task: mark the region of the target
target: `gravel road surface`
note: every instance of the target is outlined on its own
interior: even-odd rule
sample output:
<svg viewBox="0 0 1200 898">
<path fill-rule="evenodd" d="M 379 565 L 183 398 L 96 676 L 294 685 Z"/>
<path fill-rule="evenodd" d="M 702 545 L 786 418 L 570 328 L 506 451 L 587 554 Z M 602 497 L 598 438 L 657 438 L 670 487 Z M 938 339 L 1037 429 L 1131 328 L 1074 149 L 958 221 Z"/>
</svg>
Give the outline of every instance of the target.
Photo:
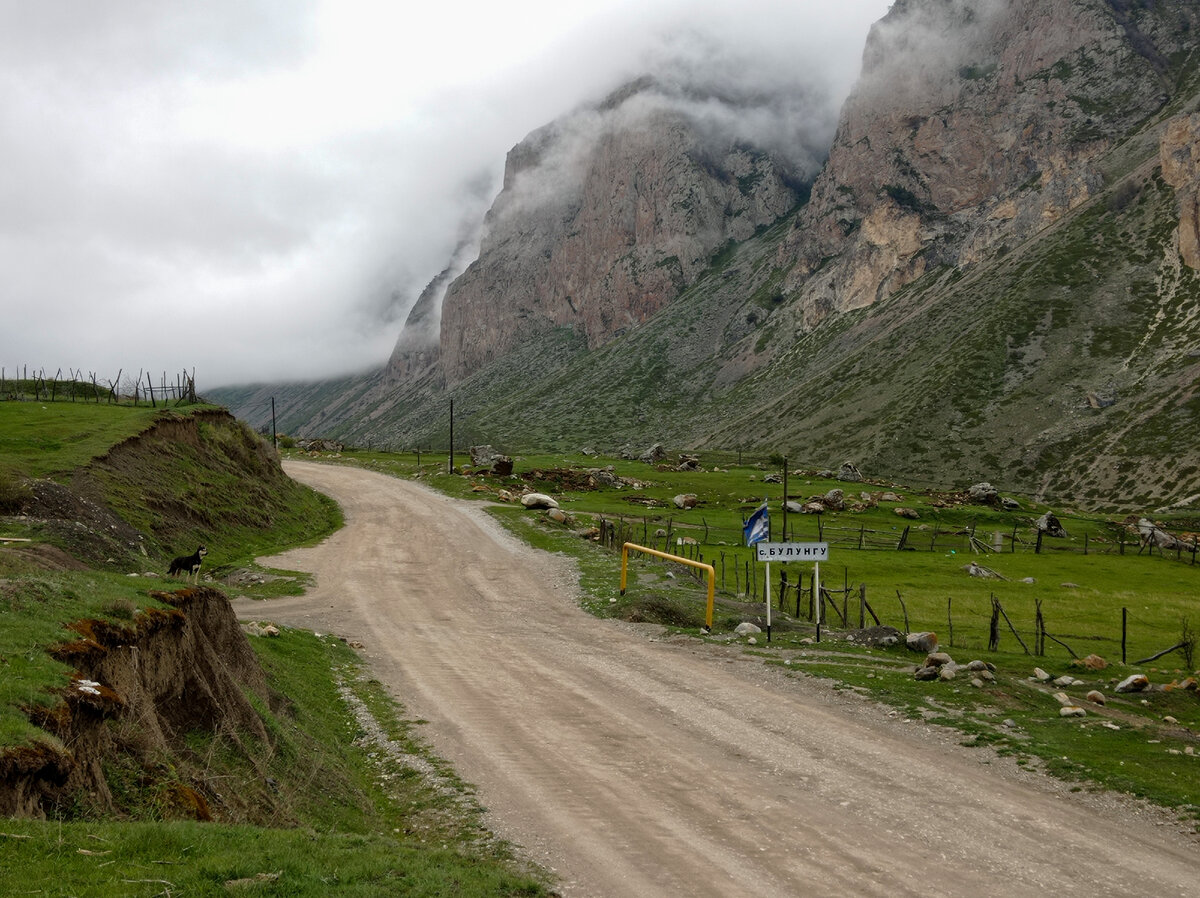
<svg viewBox="0 0 1200 898">
<path fill-rule="evenodd" d="M 347 526 L 321 545 L 276 556 L 270 564 L 315 573 L 316 586 L 302 597 L 238 605 L 239 612 L 358 640 L 373 672 L 415 716 L 429 721 L 424 735 L 478 791 L 493 830 L 560 877 L 560 893 L 571 898 L 699 896 L 1200 896 L 1200 845 L 1153 810 L 1118 798 L 1077 792 L 976 749 L 963 748 L 943 731 L 903 720 L 881 707 L 812 679 L 788 676 L 739 650 L 591 617 L 578 608 L 571 564 L 521 545 L 471 503 L 450 499 L 415 484 L 359 469 L 290 461 L 287 473 L 338 500 Z"/>
</svg>

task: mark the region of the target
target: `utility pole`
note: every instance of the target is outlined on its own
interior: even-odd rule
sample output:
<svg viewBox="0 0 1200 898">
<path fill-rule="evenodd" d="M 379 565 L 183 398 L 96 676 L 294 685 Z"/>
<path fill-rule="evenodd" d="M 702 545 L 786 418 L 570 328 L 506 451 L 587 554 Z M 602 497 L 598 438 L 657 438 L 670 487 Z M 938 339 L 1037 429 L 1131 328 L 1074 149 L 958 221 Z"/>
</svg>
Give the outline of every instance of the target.
<svg viewBox="0 0 1200 898">
<path fill-rule="evenodd" d="M 277 440 L 276 423 L 275 402 L 274 397 L 271 397 L 272 428 L 272 435 L 273 447 L 277 452 Z"/>
<path fill-rule="evenodd" d="M 782 473 L 783 481 L 783 487 L 782 540 L 787 543 L 788 537 L 787 521 L 788 509 L 788 460 L 786 456 L 783 459 L 783 469 Z"/>
<path fill-rule="evenodd" d="M 450 441 L 449 464 L 448 473 L 453 473 L 454 469 L 454 401 L 450 398 L 450 414 L 449 437 Z"/>
</svg>

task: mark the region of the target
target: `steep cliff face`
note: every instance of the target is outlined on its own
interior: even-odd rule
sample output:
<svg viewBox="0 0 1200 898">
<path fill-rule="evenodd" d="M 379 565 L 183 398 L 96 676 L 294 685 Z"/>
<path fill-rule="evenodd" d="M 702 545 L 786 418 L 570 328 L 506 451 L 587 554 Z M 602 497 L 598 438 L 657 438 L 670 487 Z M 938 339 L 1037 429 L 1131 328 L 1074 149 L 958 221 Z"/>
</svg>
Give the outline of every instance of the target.
<svg viewBox="0 0 1200 898">
<path fill-rule="evenodd" d="M 1160 159 L 1164 180 L 1175 189 L 1179 205 L 1180 220 L 1177 232 L 1177 245 L 1183 262 L 1193 269 L 1200 269 L 1200 115 L 1179 116 L 1169 122 L 1160 145 Z"/>
<path fill-rule="evenodd" d="M 589 347 L 598 346 L 659 311 L 704 269 L 714 252 L 729 240 L 744 240 L 797 205 L 799 180 L 805 177 L 766 152 L 703 132 L 702 125 L 670 102 L 652 82 L 640 82 L 615 95 L 599 108 L 581 111 L 530 136 L 509 154 L 502 192 L 488 214 L 479 257 L 447 290 L 441 312 L 440 359 L 447 381 L 455 382 L 502 356 L 531 336 L 557 327 L 583 333 Z"/>
<path fill-rule="evenodd" d="M 1138 123 L 1155 115 L 1171 97 L 1165 75 L 1170 59 L 1192 44 L 1200 16 L 1194 3 L 1131 4 L 1117 0 L 992 0 L 983 4 L 949 0 L 898 0 L 869 36 L 862 76 L 844 110 L 827 166 L 814 187 L 812 199 L 780 252 L 780 264 L 794 264 L 784 289 L 802 298 L 796 311 L 806 327 L 830 314 L 875 303 L 937 265 L 970 266 L 1001 245 L 1026 239 L 1103 190 L 1106 179 L 1098 161 Z"/>
</svg>

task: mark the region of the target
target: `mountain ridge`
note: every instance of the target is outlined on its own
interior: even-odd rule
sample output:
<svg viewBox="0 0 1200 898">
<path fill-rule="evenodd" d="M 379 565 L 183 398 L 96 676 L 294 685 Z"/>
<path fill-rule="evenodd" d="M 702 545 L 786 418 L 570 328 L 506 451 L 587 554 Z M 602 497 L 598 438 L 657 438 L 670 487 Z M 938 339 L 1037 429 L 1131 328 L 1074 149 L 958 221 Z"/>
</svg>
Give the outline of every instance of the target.
<svg viewBox="0 0 1200 898">
<path fill-rule="evenodd" d="M 864 74 L 845 105 L 829 157 L 810 190 L 778 214 L 755 217 L 748 233 L 689 238 L 694 267 L 640 307 L 612 294 L 594 305 L 631 314 L 615 328 L 600 315 L 571 315 L 562 279 L 586 267 L 568 263 L 542 306 L 529 305 L 497 343 L 471 347 L 474 361 L 444 365 L 447 339 L 488 344 L 490 329 L 513 312 L 503 276 L 449 284 L 441 325 L 441 357 L 414 374 L 396 367 L 334 384 L 287 389 L 287 429 L 392 445 L 445 445 L 447 401 L 456 398 L 458 434 L 511 447 L 589 445 L 612 450 L 659 441 L 685 448 L 758 447 L 832 466 L 850 457 L 875 475 L 948 483 L 983 478 L 1038 497 L 1065 496 L 1089 505 L 1172 504 L 1200 492 L 1200 458 L 1188 430 L 1200 421 L 1200 371 L 1197 187 L 1199 12 L 1178 0 L 1142 5 L 1109 0 L 1006 0 L 975 8 L 955 0 L 902 0 L 874 27 L 864 55 Z M 644 155 L 610 153 L 595 186 L 637 178 Z M 260 424 L 265 392 L 248 389 L 217 394 L 239 414 Z M 700 175 L 695 167 L 656 186 L 655 201 L 670 207 Z M 906 71 L 898 45 L 930 53 L 940 40 L 956 50 Z M 545 253 L 525 246 L 504 264 L 543 274 Z M 663 233 L 640 248 L 648 259 L 665 259 Z M 611 222 L 614 207 L 599 204 L 593 222 Z M 570 260 L 566 238 L 548 248 Z M 623 256 L 605 249 L 596 256 L 611 265 Z M 588 280 L 603 295 L 604 271 Z"/>
</svg>

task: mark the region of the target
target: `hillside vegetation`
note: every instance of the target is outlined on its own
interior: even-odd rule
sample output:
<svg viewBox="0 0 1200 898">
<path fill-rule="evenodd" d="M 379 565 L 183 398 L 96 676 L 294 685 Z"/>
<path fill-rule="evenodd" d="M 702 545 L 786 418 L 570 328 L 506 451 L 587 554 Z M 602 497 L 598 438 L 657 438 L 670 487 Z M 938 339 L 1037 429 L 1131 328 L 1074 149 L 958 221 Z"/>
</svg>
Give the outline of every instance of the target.
<svg viewBox="0 0 1200 898">
<path fill-rule="evenodd" d="M 303 587 L 300 574 L 258 569 L 253 557 L 323 537 L 341 524 L 335 504 L 284 476 L 274 450 L 217 406 L 159 409 L 108 404 L 0 402 L 0 619 L 0 813 L 6 814 L 0 893 L 17 894 L 36 882 L 46 894 L 105 896 L 226 893 L 231 887 L 282 895 L 537 895 L 545 891 L 484 828 L 469 787 L 423 745 L 412 722 L 365 672 L 343 640 L 287 629 L 247 640 L 225 593 L 209 584 L 235 584 L 239 594 L 266 596 Z M 204 543 L 210 548 L 198 587 L 165 576 L 169 557 Z"/>
<path fill-rule="evenodd" d="M 1004 0 L 981 11 L 932 0 L 896 3 L 867 39 L 861 76 L 845 104 L 824 167 L 789 211 L 734 230 L 663 290 L 657 260 L 673 242 L 694 239 L 695 222 L 669 213 L 687 207 L 698 183 L 719 197 L 732 186 L 728 171 L 701 166 L 685 151 L 667 178 L 631 148 L 668 135 L 620 119 L 585 154 L 579 184 L 563 186 L 566 210 L 574 189 L 599 198 L 584 204 L 587 216 L 515 219 L 482 244 L 479 259 L 447 289 L 440 339 L 425 347 L 406 329 L 386 370 L 336 382 L 235 388 L 217 394 L 242 418 L 262 427 L 274 396 L 284 432 L 397 450 L 449 445 L 449 401 L 454 400 L 457 447 L 484 442 L 508 449 L 619 450 L 658 442 L 680 449 L 771 451 L 829 467 L 850 459 L 872 477 L 962 487 L 983 479 L 1029 497 L 1111 510 L 1194 507 L 1200 496 L 1200 457 L 1190 436 L 1200 418 L 1200 271 L 1194 236 L 1200 99 L 1200 12 L 1184 0 L 1137 4 L 1102 0 Z M 683 116 L 664 152 L 690 147 L 701 126 Z M 437 318 L 432 287 L 413 310 L 426 325 Z M 643 100 L 670 106 L 670 96 L 642 83 Z M 496 215 L 515 201 L 508 190 L 496 200 Z M 725 225 L 737 223 L 737 203 L 727 206 Z M 509 164 L 532 158 L 523 142 Z M 640 280 L 624 276 L 638 259 Z"/>
</svg>

